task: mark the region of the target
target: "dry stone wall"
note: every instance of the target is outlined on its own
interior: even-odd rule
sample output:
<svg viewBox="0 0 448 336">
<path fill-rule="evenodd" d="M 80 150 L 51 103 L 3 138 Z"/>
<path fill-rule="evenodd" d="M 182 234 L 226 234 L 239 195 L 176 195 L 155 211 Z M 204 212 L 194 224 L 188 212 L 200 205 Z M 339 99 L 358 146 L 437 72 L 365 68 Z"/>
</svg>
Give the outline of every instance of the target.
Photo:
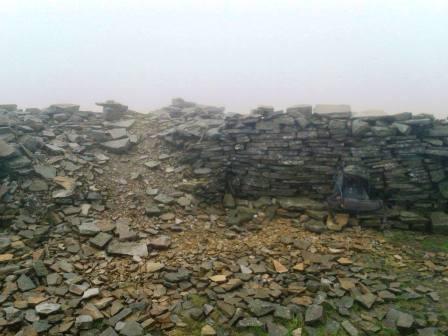
<svg viewBox="0 0 448 336">
<path fill-rule="evenodd" d="M 201 141 L 190 147 L 186 155 L 194 165 L 198 175 L 208 174 L 209 181 L 205 189 L 209 196 L 231 191 L 236 196 L 255 199 L 262 196 L 285 197 L 300 195 L 322 200 L 332 193 L 334 176 L 338 166 L 352 164 L 360 165 L 368 170 L 373 195 L 384 200 L 389 207 L 400 206 L 400 220 L 425 222 L 434 214 L 439 217 L 447 207 L 448 191 L 448 123 L 444 120 L 435 120 L 432 115 L 414 115 L 408 112 L 392 115 L 353 115 L 348 105 L 317 105 L 314 109 L 309 105 L 299 105 L 287 109 L 285 113 L 269 107 L 259 107 L 249 115 L 238 115 L 228 116 L 218 132 L 214 131 L 210 137 L 201 136 Z M 424 212 L 429 215 L 424 218 L 405 210 Z"/>
</svg>

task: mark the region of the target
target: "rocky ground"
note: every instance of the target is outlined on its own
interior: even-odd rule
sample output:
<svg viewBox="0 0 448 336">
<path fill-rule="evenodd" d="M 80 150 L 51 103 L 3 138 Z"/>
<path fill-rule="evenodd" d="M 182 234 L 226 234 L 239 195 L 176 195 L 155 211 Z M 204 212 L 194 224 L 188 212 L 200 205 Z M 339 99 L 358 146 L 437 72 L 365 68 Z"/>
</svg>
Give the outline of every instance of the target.
<svg viewBox="0 0 448 336">
<path fill-rule="evenodd" d="M 126 113 L 121 121 L 104 121 L 102 116 L 60 106 L 48 114 L 37 111 L 17 112 L 12 108 L 1 121 L 0 161 L 4 161 L 0 191 L 1 230 L 0 241 L 0 334 L 5 335 L 257 335 L 448 335 L 448 248 L 445 237 L 418 233 L 392 231 L 380 232 L 361 228 L 343 215 L 335 219 L 336 231 L 315 229 L 324 219 L 324 206 L 302 199 L 288 199 L 287 206 L 276 206 L 272 200 L 249 201 L 226 199 L 225 206 L 194 196 L 203 172 L 178 161 L 178 150 L 162 139 L 173 126 L 189 124 L 182 117 L 161 113 L 145 115 Z"/>
</svg>

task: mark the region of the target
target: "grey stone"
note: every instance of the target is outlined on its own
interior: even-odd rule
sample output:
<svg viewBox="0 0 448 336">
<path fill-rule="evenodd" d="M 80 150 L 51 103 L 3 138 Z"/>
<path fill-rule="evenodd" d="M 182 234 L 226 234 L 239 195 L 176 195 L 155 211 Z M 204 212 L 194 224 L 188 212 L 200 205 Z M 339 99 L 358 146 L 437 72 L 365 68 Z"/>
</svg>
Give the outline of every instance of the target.
<svg viewBox="0 0 448 336">
<path fill-rule="evenodd" d="M 11 239 L 8 237 L 0 237 L 0 253 L 2 253 L 4 252 L 10 247 L 11 243 Z"/>
<path fill-rule="evenodd" d="M 22 292 L 31 290 L 32 289 L 36 288 L 36 286 L 32 279 L 27 276 L 24 274 L 22 274 L 17 280 L 17 285 L 18 287 Z"/>
<path fill-rule="evenodd" d="M 346 320 L 344 320 L 341 324 L 345 331 L 351 336 L 357 336 L 359 335 L 359 331 L 354 327 L 350 321 Z"/>
<path fill-rule="evenodd" d="M 259 319 L 252 317 L 248 317 L 242 319 L 237 322 L 237 327 L 239 328 L 258 327 L 262 327 L 263 325 L 263 324 Z"/>
<path fill-rule="evenodd" d="M 112 327 L 109 327 L 103 331 L 99 336 L 118 336 L 118 335 Z"/>
<path fill-rule="evenodd" d="M 130 149 L 131 145 L 130 139 L 126 137 L 121 139 L 104 142 L 101 145 L 103 148 L 111 152 L 121 154 L 126 152 Z"/>
<path fill-rule="evenodd" d="M 88 315 L 80 315 L 76 317 L 75 322 L 75 326 L 80 329 L 83 330 L 91 329 L 93 324 L 93 320 L 92 316 Z"/>
<path fill-rule="evenodd" d="M 177 272 L 169 272 L 164 275 L 164 279 L 169 282 L 176 283 L 187 280 L 190 278 L 190 272 L 184 269 L 181 269 Z"/>
<path fill-rule="evenodd" d="M 40 179 L 33 179 L 30 184 L 29 189 L 32 192 L 36 192 L 47 191 L 48 189 L 48 185 L 44 180 Z"/>
<path fill-rule="evenodd" d="M 132 309 L 128 308 L 125 308 L 121 310 L 116 314 L 109 319 L 108 322 L 109 325 L 114 326 L 120 321 L 124 319 L 132 313 Z"/>
<path fill-rule="evenodd" d="M 79 225 L 78 229 L 80 234 L 82 235 L 93 236 L 97 234 L 101 231 L 95 221 L 87 220 L 89 221 L 85 221 Z"/>
<path fill-rule="evenodd" d="M 37 276 L 40 277 L 46 276 L 48 274 L 48 270 L 45 265 L 41 260 L 37 260 L 33 262 L 33 268 Z"/>
<path fill-rule="evenodd" d="M 166 249 L 170 247 L 171 243 L 171 239 L 169 236 L 163 235 L 153 239 L 149 242 L 149 246 L 152 248 L 157 249 Z"/>
<path fill-rule="evenodd" d="M 4 159 L 12 156 L 15 152 L 15 148 L 4 141 L 0 139 L 0 159 Z"/>
<path fill-rule="evenodd" d="M 159 194 L 153 199 L 156 201 L 163 204 L 170 204 L 174 202 L 174 198 L 165 194 Z"/>
<path fill-rule="evenodd" d="M 304 228 L 309 231 L 314 233 L 318 233 L 319 234 L 325 231 L 326 231 L 327 228 L 323 222 L 317 220 L 311 219 L 304 224 Z"/>
<path fill-rule="evenodd" d="M 355 300 L 365 307 L 365 308 L 369 309 L 372 307 L 376 300 L 376 296 L 374 294 L 370 293 L 365 293 L 367 294 L 363 294 L 357 295 L 355 296 Z"/>
<path fill-rule="evenodd" d="M 104 232 L 100 232 L 94 237 L 89 239 L 89 242 L 94 246 L 101 249 L 104 248 L 113 237 L 113 236 L 109 234 Z"/>
<path fill-rule="evenodd" d="M 414 323 L 414 317 L 410 314 L 402 312 L 399 312 L 399 314 L 396 323 L 397 328 L 402 329 L 409 329 L 413 327 Z"/>
<path fill-rule="evenodd" d="M 248 308 L 252 314 L 258 317 L 260 317 L 268 314 L 274 311 L 275 307 L 272 303 L 260 300 L 252 300 L 249 304 Z"/>
<path fill-rule="evenodd" d="M 272 322 L 268 322 L 267 324 L 268 336 L 283 336 L 288 335 L 288 329 L 286 328 L 282 325 Z"/>
<path fill-rule="evenodd" d="M 44 315 L 48 315 L 56 312 L 60 310 L 61 306 L 60 304 L 44 302 L 37 305 L 36 305 L 35 309 L 38 314 Z"/>
<path fill-rule="evenodd" d="M 148 257 L 148 249 L 146 243 L 132 242 L 121 242 L 113 240 L 107 247 L 107 252 L 111 254 L 124 255 L 144 257 Z"/>
<path fill-rule="evenodd" d="M 308 324 L 313 324 L 318 322 L 322 320 L 323 318 L 323 307 L 320 305 L 311 305 L 306 309 L 305 316 L 305 323 Z"/>
<path fill-rule="evenodd" d="M 150 160 L 150 161 L 145 162 L 144 165 L 149 168 L 152 169 L 156 168 L 160 166 L 161 162 L 159 161 Z"/>
<path fill-rule="evenodd" d="M 301 197 L 282 197 L 278 199 L 278 203 L 283 209 L 296 211 L 317 210 L 325 210 L 325 203 L 316 201 L 309 198 Z"/>
<path fill-rule="evenodd" d="M 128 136 L 128 134 L 125 128 L 115 128 L 110 130 L 109 129 L 109 133 L 113 140 L 124 138 Z"/>
<path fill-rule="evenodd" d="M 143 329 L 141 325 L 138 322 L 134 321 L 126 321 L 122 329 L 120 330 L 120 334 L 126 336 L 138 336 L 143 335 Z"/>
</svg>

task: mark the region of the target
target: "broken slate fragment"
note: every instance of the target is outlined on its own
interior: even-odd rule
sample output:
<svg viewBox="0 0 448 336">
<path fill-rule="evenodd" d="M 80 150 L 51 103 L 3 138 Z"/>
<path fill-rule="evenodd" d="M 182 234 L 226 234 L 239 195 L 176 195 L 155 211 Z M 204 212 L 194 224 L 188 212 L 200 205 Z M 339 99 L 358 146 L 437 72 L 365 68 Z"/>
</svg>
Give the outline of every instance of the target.
<svg viewBox="0 0 448 336">
<path fill-rule="evenodd" d="M 118 233 L 120 242 L 121 241 L 129 241 L 137 239 L 137 234 L 136 232 L 131 230 L 129 226 L 129 220 L 125 218 L 120 218 L 116 223 L 116 232 Z"/>
<path fill-rule="evenodd" d="M 123 328 L 119 330 L 120 335 L 129 336 L 139 336 L 143 335 L 143 329 L 141 325 L 136 321 L 131 321 L 133 320 L 129 321 L 126 321 L 123 326 Z"/>
<path fill-rule="evenodd" d="M 305 313 L 305 323 L 308 324 L 313 324 L 319 322 L 323 317 L 323 307 L 320 305 L 312 305 L 308 307 Z"/>
<path fill-rule="evenodd" d="M 32 279 L 27 276 L 24 274 L 22 274 L 17 280 L 17 285 L 19 289 L 23 292 L 31 290 L 35 288 L 36 288 L 36 286 Z"/>
<path fill-rule="evenodd" d="M 113 236 L 109 234 L 104 232 L 101 232 L 96 235 L 96 236 L 89 239 L 89 242 L 94 246 L 101 249 L 105 247 L 109 241 L 113 238 Z"/>
<path fill-rule="evenodd" d="M 130 139 L 126 137 L 126 138 L 104 142 L 101 145 L 103 148 L 109 151 L 114 153 L 121 154 L 126 152 L 130 149 L 131 145 Z"/>
<path fill-rule="evenodd" d="M 396 324 L 397 328 L 402 329 L 409 329 L 413 326 L 414 322 L 414 317 L 410 314 L 402 312 L 399 312 L 398 318 L 396 322 Z"/>
<path fill-rule="evenodd" d="M 171 239 L 169 236 L 163 235 L 153 239 L 149 242 L 149 246 L 152 248 L 161 250 L 162 249 L 166 249 L 170 247 L 171 243 Z"/>
<path fill-rule="evenodd" d="M 146 243 L 132 242 L 121 242 L 114 240 L 110 242 L 107 248 L 107 252 L 111 254 L 122 255 L 136 256 L 143 257 L 148 257 L 148 251 Z"/>
<path fill-rule="evenodd" d="M 49 179 L 53 179 L 56 175 L 56 168 L 52 166 L 46 165 L 35 165 L 34 168 L 34 170 L 36 173 L 44 178 Z"/>
<path fill-rule="evenodd" d="M 159 194 L 153 199 L 156 201 L 163 204 L 170 204 L 174 202 L 174 198 L 165 194 Z"/>
<path fill-rule="evenodd" d="M 84 221 L 78 228 L 80 234 L 82 235 L 93 236 L 100 232 L 101 231 L 99 227 L 97 225 L 95 221 Z"/>
<path fill-rule="evenodd" d="M 359 331 L 355 328 L 351 322 L 347 320 L 344 320 L 341 324 L 345 331 L 351 336 L 357 336 L 359 335 Z"/>
<path fill-rule="evenodd" d="M 160 166 L 161 162 L 159 161 L 155 161 L 151 160 L 146 162 L 145 161 L 144 165 L 149 168 L 152 169 L 156 168 L 156 167 Z"/>
<path fill-rule="evenodd" d="M 37 313 L 43 315 L 48 315 L 57 312 L 61 307 L 61 305 L 60 304 L 44 302 L 37 305 L 36 305 L 35 309 Z"/>
</svg>

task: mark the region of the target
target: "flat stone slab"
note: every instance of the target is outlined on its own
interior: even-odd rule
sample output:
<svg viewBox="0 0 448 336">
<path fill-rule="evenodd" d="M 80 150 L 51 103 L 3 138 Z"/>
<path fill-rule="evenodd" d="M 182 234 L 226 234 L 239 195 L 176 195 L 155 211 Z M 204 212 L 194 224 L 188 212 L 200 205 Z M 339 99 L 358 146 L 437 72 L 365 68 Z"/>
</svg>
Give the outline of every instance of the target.
<svg viewBox="0 0 448 336">
<path fill-rule="evenodd" d="M 127 136 L 126 138 L 104 142 L 101 145 L 103 148 L 111 152 L 116 153 L 123 153 L 129 150 L 131 146 L 131 144 L 130 140 Z"/>
<path fill-rule="evenodd" d="M 134 122 L 135 124 L 135 119 L 127 119 L 125 120 L 121 120 L 113 122 L 109 122 L 107 121 L 102 124 L 106 127 L 113 128 L 123 128 L 128 129 L 133 126 Z"/>
<path fill-rule="evenodd" d="M 111 254 L 120 255 L 124 255 L 144 257 L 148 257 L 148 249 L 146 243 L 132 242 L 121 242 L 114 240 L 110 242 L 107 248 L 107 252 Z"/>
<path fill-rule="evenodd" d="M 94 237 L 88 240 L 94 246 L 100 248 L 104 248 L 107 244 L 113 237 L 113 236 L 109 234 L 104 232 L 100 232 Z"/>
<path fill-rule="evenodd" d="M 324 202 L 320 202 L 313 200 L 309 198 L 301 197 L 281 197 L 277 199 L 281 208 L 288 210 L 296 210 L 300 211 L 311 210 L 324 210 L 326 206 Z"/>
<path fill-rule="evenodd" d="M 151 240 L 149 244 L 150 247 L 156 249 L 165 249 L 169 248 L 171 244 L 171 240 L 169 236 L 163 235 Z"/>
<path fill-rule="evenodd" d="M 124 138 L 128 136 L 127 132 L 125 128 L 115 128 L 110 130 L 109 129 L 109 133 L 113 140 Z"/>
<path fill-rule="evenodd" d="M 38 314 L 47 315 L 54 313 L 60 310 L 61 306 L 60 304 L 44 302 L 37 305 L 36 305 L 35 309 Z"/>
<path fill-rule="evenodd" d="M 44 178 L 48 179 L 52 179 L 57 176 L 56 175 L 57 171 L 55 167 L 47 165 L 36 165 L 33 167 L 35 172 Z"/>
<path fill-rule="evenodd" d="M 0 140 L 0 158 L 5 158 L 9 157 L 13 155 L 15 151 L 14 147 L 2 140 Z"/>
</svg>

